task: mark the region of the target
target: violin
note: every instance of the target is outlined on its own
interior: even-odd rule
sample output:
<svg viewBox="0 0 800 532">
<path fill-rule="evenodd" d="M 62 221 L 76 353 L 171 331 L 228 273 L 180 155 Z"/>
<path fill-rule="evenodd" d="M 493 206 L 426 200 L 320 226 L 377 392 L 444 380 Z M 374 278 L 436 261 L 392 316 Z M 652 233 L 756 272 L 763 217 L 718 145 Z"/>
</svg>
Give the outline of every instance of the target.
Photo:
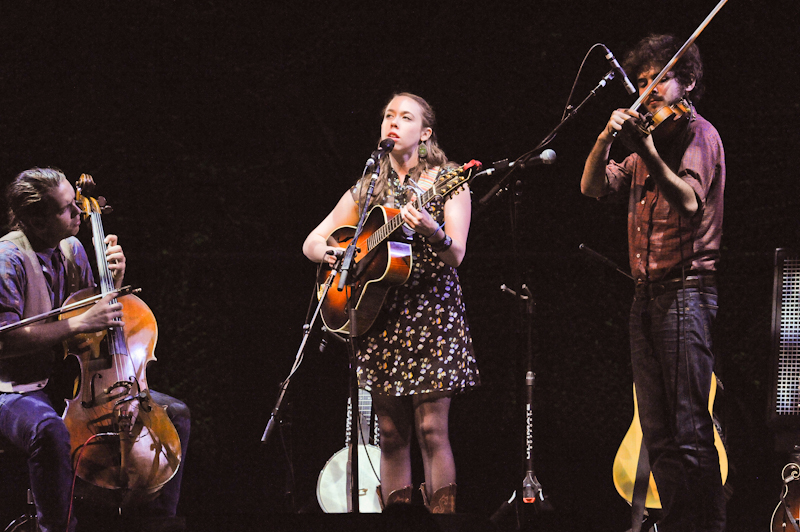
<svg viewBox="0 0 800 532">
<path fill-rule="evenodd" d="M 637 123 L 637 127 L 644 136 L 653 134 L 655 138 L 667 138 L 675 131 L 688 122 L 693 115 L 693 109 L 687 100 L 682 99 L 671 105 L 666 105 L 662 107 L 654 113 L 644 115 L 643 120 Z"/>
<path fill-rule="evenodd" d="M 124 327 L 112 327 L 96 333 L 79 334 L 65 342 L 65 354 L 77 356 L 81 371 L 79 392 L 68 402 L 63 417 L 70 435 L 72 464 L 76 475 L 88 485 L 89 493 L 94 487 L 104 492 L 99 496 L 120 508 L 152 498 L 177 471 L 181 460 L 181 447 L 177 432 L 166 412 L 166 407 L 155 403 L 150 395 L 145 372 L 147 364 L 155 359 L 153 353 L 157 338 L 157 324 L 152 312 L 146 304 L 135 295 L 117 290 L 106 257 L 105 235 L 102 227 L 101 212 L 108 209 L 103 198 L 98 199 L 88 196 L 95 185 L 90 175 L 83 174 L 76 184 L 76 200 L 82 208 L 84 219 L 91 220 L 92 232 L 100 287 L 81 290 L 70 296 L 65 303 L 66 309 L 75 304 L 75 309 L 60 314 L 58 319 L 68 319 L 87 310 L 77 302 L 117 292 L 111 304 L 118 302 L 122 305 Z"/>
</svg>

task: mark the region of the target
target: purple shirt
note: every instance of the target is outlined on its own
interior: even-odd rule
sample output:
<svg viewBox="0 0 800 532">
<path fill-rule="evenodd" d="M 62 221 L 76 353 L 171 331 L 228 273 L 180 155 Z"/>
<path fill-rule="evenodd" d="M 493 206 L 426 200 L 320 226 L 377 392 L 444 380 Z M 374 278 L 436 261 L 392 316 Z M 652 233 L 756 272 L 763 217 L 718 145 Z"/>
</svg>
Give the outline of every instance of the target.
<svg viewBox="0 0 800 532">
<path fill-rule="evenodd" d="M 29 280 L 27 274 L 23 252 L 11 241 L 0 241 L 0 326 L 18 322 L 25 314 L 26 301 L 25 296 Z M 50 349 L 46 349 L 18 357 L 11 353 L 5 353 L 0 366 L 0 378 L 4 391 L 24 392 L 38 389 L 46 384 L 53 370 L 56 357 L 57 345 Z M 68 296 L 67 267 L 63 252 L 59 247 L 36 252 L 52 308 L 60 307 Z M 71 237 L 68 242 L 71 247 L 77 269 L 77 281 L 80 287 L 93 286 L 93 277 L 86 253 L 78 240 Z M 37 303 L 34 307 L 36 312 L 40 312 L 41 305 Z"/>
<path fill-rule="evenodd" d="M 681 267 L 699 271 L 712 271 L 716 269 L 722 235 L 723 201 L 726 173 L 723 146 L 717 130 L 706 120 L 695 113 L 691 121 L 666 142 L 657 142 L 657 149 L 662 159 L 674 173 L 692 187 L 698 201 L 698 211 L 690 218 L 683 217 L 671 207 L 655 185 L 644 162 L 637 154 L 630 154 L 622 163 L 610 162 L 605 169 L 611 196 L 628 196 L 628 226 L 629 260 L 633 277 L 638 281 L 658 281 L 679 274 Z"/>
<path fill-rule="evenodd" d="M 22 253 L 12 242 L 0 241 L 0 326 L 20 321 L 24 311 L 25 288 L 27 284 L 27 277 L 24 266 Z M 66 298 L 72 294 L 67 294 L 66 271 L 65 257 L 59 247 L 38 252 L 37 255 L 47 282 L 53 308 L 61 306 Z M 70 242 L 73 250 L 74 259 L 79 271 L 80 287 L 84 288 L 94 286 L 93 276 L 87 255 L 82 245 L 78 240 L 73 238 Z"/>
</svg>

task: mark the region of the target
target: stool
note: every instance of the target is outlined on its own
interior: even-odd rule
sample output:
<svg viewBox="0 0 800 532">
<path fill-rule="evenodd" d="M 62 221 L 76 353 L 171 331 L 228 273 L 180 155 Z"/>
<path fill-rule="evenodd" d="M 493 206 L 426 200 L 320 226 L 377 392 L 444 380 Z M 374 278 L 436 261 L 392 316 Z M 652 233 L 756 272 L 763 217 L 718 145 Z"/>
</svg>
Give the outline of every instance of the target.
<svg viewBox="0 0 800 532">
<path fill-rule="evenodd" d="M 0 469 L 3 473 L 2 484 L 4 488 L 2 498 L 13 502 L 16 498 L 20 504 L 15 503 L 9 506 L 19 511 L 19 507 L 23 506 L 22 499 L 16 496 L 21 494 L 12 493 L 7 487 L 11 486 L 16 490 L 21 486 L 25 488 L 27 493 L 24 506 L 24 512 L 5 527 L 3 532 L 39 532 L 38 522 L 35 505 L 31 491 L 28 485 L 28 478 L 27 467 L 23 469 L 19 464 L 24 464 L 24 455 L 4 439 L 0 437 Z M 2 524 L 11 516 L 2 515 Z"/>
</svg>

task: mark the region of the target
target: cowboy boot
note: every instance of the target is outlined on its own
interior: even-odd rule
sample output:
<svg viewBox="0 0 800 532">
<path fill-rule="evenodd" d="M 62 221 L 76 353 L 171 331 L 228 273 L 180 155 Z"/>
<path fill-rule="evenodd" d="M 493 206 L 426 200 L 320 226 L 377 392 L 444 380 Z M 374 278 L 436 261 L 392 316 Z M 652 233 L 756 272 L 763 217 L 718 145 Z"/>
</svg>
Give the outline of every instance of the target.
<svg viewBox="0 0 800 532">
<path fill-rule="evenodd" d="M 457 486 L 454 482 L 444 487 L 437 489 L 429 501 L 425 483 L 421 483 L 420 488 L 425 506 L 434 514 L 450 514 L 455 513 L 456 490 Z"/>
<path fill-rule="evenodd" d="M 410 504 L 411 502 L 413 486 L 408 485 L 401 489 L 392 491 L 389 495 L 385 503 L 384 502 L 381 486 L 379 484 L 376 489 L 379 498 L 379 502 L 382 510 L 387 506 L 394 503 L 401 503 Z"/>
</svg>

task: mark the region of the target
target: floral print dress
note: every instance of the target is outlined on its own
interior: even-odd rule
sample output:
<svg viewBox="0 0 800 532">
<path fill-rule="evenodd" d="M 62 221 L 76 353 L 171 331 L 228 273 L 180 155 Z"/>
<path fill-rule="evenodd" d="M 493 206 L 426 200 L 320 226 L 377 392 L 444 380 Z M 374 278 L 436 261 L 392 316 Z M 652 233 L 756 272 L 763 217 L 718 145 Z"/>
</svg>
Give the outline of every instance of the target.
<svg viewBox="0 0 800 532">
<path fill-rule="evenodd" d="M 371 328 L 358 339 L 357 374 L 360 387 L 379 395 L 401 396 L 441 391 L 460 391 L 478 385 L 480 381 L 469 328 L 462 299 L 462 293 L 456 269 L 441 261 L 425 238 L 403 226 L 397 230 L 412 233 L 412 270 L 406 283 L 389 291 L 383 307 Z M 383 204 L 388 207 L 399 208 L 408 201 L 413 193 L 410 187 L 402 186 L 394 173 L 390 178 Z M 443 200 L 436 198 L 427 205 L 427 209 L 440 225 L 444 219 Z M 417 185 L 424 191 L 431 186 L 439 168 L 430 170 L 421 177 Z M 352 190 L 358 205 L 358 184 Z"/>
</svg>

